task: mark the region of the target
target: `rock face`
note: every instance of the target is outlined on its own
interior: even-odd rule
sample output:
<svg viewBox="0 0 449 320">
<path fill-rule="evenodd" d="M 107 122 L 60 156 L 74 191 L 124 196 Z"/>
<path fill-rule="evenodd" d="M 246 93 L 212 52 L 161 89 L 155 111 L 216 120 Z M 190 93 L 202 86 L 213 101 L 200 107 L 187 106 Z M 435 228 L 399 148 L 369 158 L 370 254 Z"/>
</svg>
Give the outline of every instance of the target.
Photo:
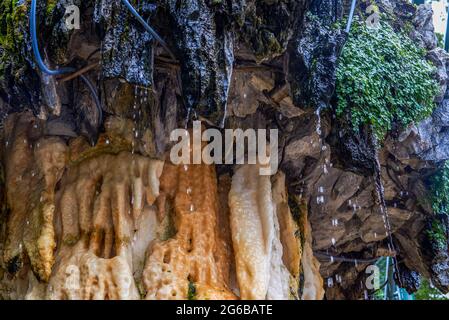
<svg viewBox="0 0 449 320">
<path fill-rule="evenodd" d="M 346 119 L 333 117 L 335 78 L 340 53 L 348 35 L 340 27 L 348 13 L 349 1 L 308 0 L 174 1 L 141 1 L 136 9 L 165 41 L 171 53 L 161 46 L 126 9 L 121 0 L 75 2 L 81 8 L 81 30 L 68 30 L 62 20 L 67 1 L 59 0 L 52 9 L 39 4 L 40 31 L 51 35 L 39 43 L 49 65 L 96 66 L 85 74 L 93 82 L 105 116 L 101 120 L 92 95 L 78 80 L 63 81 L 40 74 L 30 54 L 26 2 L 0 2 L 3 11 L 16 16 L 7 32 L 0 28 L 0 299 L 320 299 L 363 299 L 366 267 L 379 257 L 396 256 L 399 282 L 410 291 L 418 289 L 420 276 L 427 278 L 444 293 L 449 290 L 448 242 L 438 245 L 427 236 L 435 220 L 449 228 L 446 216 L 437 216 L 428 202 L 428 177 L 449 158 L 449 129 L 448 54 L 436 46 L 429 5 L 413 6 L 401 0 L 378 2 L 379 8 L 397 31 L 406 31 L 427 53 L 427 59 L 436 66 L 434 77 L 441 89 L 432 116 L 407 128 L 394 128 L 377 151 L 368 130 L 354 131 Z M 174 129 L 188 127 L 195 118 L 203 120 L 203 126 L 224 129 L 278 129 L 280 171 L 272 177 L 258 175 L 260 164 L 228 165 L 171 165 L 168 156 L 171 147 L 170 134 Z M 392 233 L 391 243 L 383 217 L 386 210 Z M 379 175 L 384 192 L 386 208 L 379 199 Z M 2 39 L 13 38 L 13 46 Z M 359 3 L 363 11 L 369 3 Z M 0 12 L 0 23 L 7 18 Z"/>
<path fill-rule="evenodd" d="M 344 44 L 346 35 L 339 29 L 331 27 L 341 18 L 341 1 L 312 1 L 311 6 L 301 26 L 296 29 L 296 34 L 291 45 L 292 47 L 289 62 L 289 76 L 292 89 L 292 94 L 295 105 L 300 106 L 305 109 L 309 109 L 324 108 L 328 106 L 333 94 L 335 90 L 337 59 Z"/>
</svg>

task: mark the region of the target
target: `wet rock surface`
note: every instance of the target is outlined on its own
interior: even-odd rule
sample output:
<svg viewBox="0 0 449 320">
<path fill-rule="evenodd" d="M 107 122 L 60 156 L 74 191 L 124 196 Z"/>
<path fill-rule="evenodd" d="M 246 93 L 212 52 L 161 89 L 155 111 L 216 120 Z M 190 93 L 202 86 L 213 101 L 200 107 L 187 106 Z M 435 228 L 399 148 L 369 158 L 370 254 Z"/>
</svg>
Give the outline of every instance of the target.
<svg viewBox="0 0 449 320">
<path fill-rule="evenodd" d="M 311 2 L 310 8 L 306 15 L 302 25 L 297 27 L 295 37 L 291 44 L 292 47 L 289 56 L 289 76 L 292 89 L 293 100 L 296 105 L 306 109 L 324 108 L 328 106 L 335 89 L 337 61 L 346 38 L 345 32 L 338 28 L 335 28 L 334 24 L 341 19 L 341 3 L 337 1 L 320 1 L 316 0 Z"/>
<path fill-rule="evenodd" d="M 61 23 L 62 10 L 67 1 L 60 0 L 42 28 L 54 27 L 51 39 L 40 44 L 53 62 L 81 67 L 99 60 L 102 65 L 86 74 L 94 83 L 106 114 L 105 121 L 98 123 L 91 94 L 77 80 L 55 84 L 54 89 L 61 101 L 61 115 L 54 115 L 42 87 L 42 78 L 30 56 L 26 21 L 16 27 L 25 37 L 22 45 L 12 48 L 0 44 L 0 120 L 3 124 L 8 115 L 26 110 L 41 118 L 42 128 L 34 137 L 56 139 L 65 145 L 82 136 L 95 145 L 98 133 L 110 132 L 109 140 L 100 140 L 100 146 L 112 141 L 127 141 L 126 150 L 145 158 L 165 159 L 171 145 L 169 135 L 172 130 L 187 125 L 189 112 L 215 127 L 278 129 L 280 169 L 285 175 L 290 209 L 306 239 L 301 244 L 304 274 L 297 275 L 290 263 L 290 272 L 298 281 L 305 273 L 310 276 L 303 282 L 296 283 L 296 296 L 335 299 L 361 299 L 364 295 L 361 286 L 369 259 L 397 254 L 403 286 L 411 292 L 418 288 L 420 276 L 428 278 L 443 292 L 449 289 L 448 248 L 435 246 L 425 235 L 434 216 L 430 205 L 421 200 L 428 197 L 428 176 L 449 158 L 449 128 L 448 54 L 436 47 L 431 20 L 431 11 L 427 5 L 416 8 L 401 1 L 380 1 L 380 9 L 394 18 L 395 27 L 411 26 L 410 35 L 428 52 L 426 57 L 436 65 L 435 77 L 441 89 L 436 101 L 438 105 L 431 117 L 408 128 L 394 128 L 379 151 L 380 170 L 396 253 L 389 245 L 375 187 L 376 157 L 368 129 L 357 134 L 343 119 L 334 119 L 332 112 L 335 77 L 339 54 L 347 36 L 335 23 L 347 15 L 349 1 L 295 1 L 291 0 L 255 1 L 144 1 L 136 8 L 164 39 L 175 55 L 174 59 L 150 36 L 126 10 L 121 1 L 85 1 L 82 5 L 82 31 L 68 32 Z M 25 296 L 28 281 L 35 283 L 36 292 L 28 292 L 28 297 L 39 296 L 43 280 L 48 280 L 48 265 L 56 260 L 61 280 L 66 278 L 64 254 L 72 249 L 57 249 L 56 257 L 30 244 L 49 233 L 29 227 L 27 248 L 18 248 L 26 220 L 19 218 L 27 208 L 14 208 L 19 226 L 14 245 L 5 243 L 6 227 L 12 215 L 9 207 L 0 217 L 0 272 L 16 275 L 14 282 L 4 280 L 0 286 L 0 297 L 15 297 L 14 287 Z M 200 268 L 195 269 L 203 286 L 200 290 L 206 297 L 211 287 L 224 288 L 218 296 L 234 297 L 231 273 L 217 256 L 208 268 L 221 276 L 216 279 L 204 277 Z M 133 270 L 133 261 L 141 261 L 141 252 L 132 259 L 132 249 L 119 246 L 122 254 L 108 265 L 99 264 L 100 269 L 124 267 L 130 274 Z M 146 270 L 148 295 L 166 297 L 170 294 L 151 282 L 161 274 Z M 105 296 L 138 298 L 141 288 L 118 281 L 119 288 L 129 289 L 128 294 L 102 292 Z M 0 135 L 2 164 L 10 167 L 8 140 L 3 128 Z M 13 197 L 15 178 L 8 177 L 8 168 L 5 177 L 0 180 L 0 191 Z M 188 270 L 180 269 L 182 288 L 175 287 L 180 298 L 188 296 Z M 82 249 L 77 250 L 73 263 L 83 265 L 96 258 Z M 237 168 L 217 166 L 217 180 L 222 181 Z M 259 275 L 269 288 L 268 263 Z M 51 297 L 65 297 L 67 288 L 58 287 Z M 159 267 L 170 264 L 157 255 L 152 262 Z M 330 256 L 351 258 L 360 262 L 331 261 Z M 24 163 L 24 172 L 30 176 L 34 162 Z M 82 279 L 96 278 L 97 273 L 87 270 Z M 101 281 L 114 284 L 114 274 L 108 274 Z M 176 259 L 193 259 L 185 249 Z M 305 208 L 308 218 L 306 222 L 296 219 Z M 161 252 L 170 247 L 164 239 L 159 239 Z M 46 185 L 38 185 L 34 192 L 44 192 Z M 36 219 L 46 212 L 35 208 Z M 73 297 L 82 297 L 78 292 L 69 291 Z M 28 51 L 23 61 L 17 56 Z M 208 233 L 215 234 L 214 228 L 209 225 Z M 24 135 L 34 134 L 31 127 Z M 15 57 L 6 60 L 4 53 Z M 29 177 L 33 183 L 26 188 L 39 184 Z M 215 215 L 215 208 L 206 208 Z M 144 266 L 138 266 L 141 275 Z M 225 188 L 219 181 L 218 188 Z"/>
</svg>

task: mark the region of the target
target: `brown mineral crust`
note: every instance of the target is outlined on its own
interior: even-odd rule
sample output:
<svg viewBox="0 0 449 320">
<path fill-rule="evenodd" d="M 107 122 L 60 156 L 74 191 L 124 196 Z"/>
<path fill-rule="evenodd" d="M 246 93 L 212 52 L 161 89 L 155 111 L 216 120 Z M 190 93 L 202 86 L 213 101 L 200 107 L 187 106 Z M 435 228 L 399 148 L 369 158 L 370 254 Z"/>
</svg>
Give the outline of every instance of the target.
<svg viewBox="0 0 449 320">
<path fill-rule="evenodd" d="M 226 251 L 219 243 L 220 239 L 217 230 L 218 209 L 217 204 L 217 183 L 214 166 L 205 165 L 181 165 L 177 166 L 167 166 L 162 175 L 161 182 L 165 179 L 165 175 L 170 176 L 169 181 L 176 181 L 176 187 L 169 190 L 176 190 L 174 197 L 175 224 L 176 232 L 174 237 L 165 241 L 156 242 L 153 247 L 144 270 L 144 281 L 147 291 L 146 299 L 236 299 L 235 295 L 227 287 L 228 279 L 226 279 L 228 267 L 222 266 L 226 258 Z"/>
<path fill-rule="evenodd" d="M 276 212 L 280 228 L 280 236 L 283 247 L 283 262 L 293 276 L 298 278 L 300 271 L 301 260 L 302 252 L 300 234 L 298 222 L 294 219 L 288 204 L 288 197 L 285 182 L 285 174 L 280 172 L 274 177 L 273 192 L 273 199 L 276 205 Z"/>
<path fill-rule="evenodd" d="M 216 256 L 218 263 L 223 271 L 223 276 L 229 288 L 234 288 L 236 285 L 236 276 L 234 252 L 232 245 L 232 238 L 230 224 L 230 211 L 228 203 L 228 195 L 231 188 L 232 178 L 227 174 L 219 176 L 218 187 L 218 214 L 216 228 L 219 239 L 216 245 L 222 247 L 216 251 L 224 253 Z"/>
<path fill-rule="evenodd" d="M 54 189 L 62 174 L 67 160 L 67 146 L 62 139 L 56 137 L 44 138 L 39 120 L 33 117 L 31 113 L 21 113 L 9 118 L 6 127 L 6 137 L 8 144 L 5 162 L 6 172 L 6 178 L 7 202 L 10 209 L 7 225 L 7 238 L 4 253 L 4 259 L 10 266 L 11 271 L 18 271 L 24 258 L 25 248 L 34 272 L 42 281 L 48 281 L 54 261 L 55 237 L 53 224 L 54 210 Z"/>
<path fill-rule="evenodd" d="M 109 150 L 118 150 L 113 146 L 107 147 L 101 145 L 95 149 L 83 151 L 88 157 L 81 156 L 79 161 L 72 162 L 61 181 L 57 197 L 57 217 L 56 222 L 60 236 L 57 260 L 47 294 L 49 299 L 139 299 L 139 294 L 133 271 L 140 269 L 139 265 L 143 264 L 144 252 L 156 235 L 152 230 L 140 231 L 141 226 L 156 228 L 155 223 L 145 224 L 141 221 L 149 221 L 144 216 L 156 214 L 152 206 L 159 194 L 159 179 L 163 166 L 163 162 L 124 151 L 115 154 Z"/>
</svg>

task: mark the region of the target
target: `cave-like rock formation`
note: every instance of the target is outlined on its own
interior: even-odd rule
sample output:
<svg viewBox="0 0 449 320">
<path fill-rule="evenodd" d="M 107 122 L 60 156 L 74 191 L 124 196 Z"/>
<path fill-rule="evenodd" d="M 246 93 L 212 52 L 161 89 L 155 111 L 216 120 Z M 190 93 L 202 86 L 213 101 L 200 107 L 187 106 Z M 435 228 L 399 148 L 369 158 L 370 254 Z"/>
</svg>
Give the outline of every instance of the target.
<svg viewBox="0 0 449 320">
<path fill-rule="evenodd" d="M 434 102 L 438 105 L 430 117 L 409 127 L 392 129 L 380 148 L 376 149 L 368 132 L 356 132 L 343 120 L 334 116 L 337 61 L 349 35 L 342 29 L 349 11 L 349 0 L 231 0 L 140 1 L 137 10 L 165 41 L 170 53 L 129 13 L 121 0 L 65 1 L 38 1 L 39 43 L 47 65 L 69 65 L 81 70 L 93 82 L 103 110 L 97 110 L 93 95 L 78 78 L 51 77 L 40 72 L 32 53 L 28 18 L 30 1 L 0 1 L 0 233 L 0 299 L 324 299 L 363 299 L 365 270 L 374 258 L 395 256 L 399 278 L 395 280 L 412 293 L 421 276 L 430 279 L 443 293 L 449 291 L 449 259 L 447 235 L 443 246 L 435 246 L 426 233 L 437 218 L 449 227 L 447 216 L 438 218 L 427 201 L 429 189 L 427 178 L 449 158 L 449 94 L 448 89 L 449 55 L 437 46 L 429 5 L 413 6 L 402 0 L 380 1 L 378 5 L 396 30 L 404 31 L 426 51 L 426 58 L 436 66 L 434 77 L 441 89 Z M 174 165 L 170 160 L 170 133 L 177 128 L 191 127 L 191 119 L 201 119 L 205 128 L 228 129 L 279 129 L 279 171 L 271 177 L 257 174 L 263 164 L 215 165 Z M 64 21 L 66 5 L 79 5 L 81 29 L 69 30 Z M 391 240 L 385 226 L 385 215 L 391 227 Z M 359 3 L 362 12 L 370 3 Z"/>
</svg>

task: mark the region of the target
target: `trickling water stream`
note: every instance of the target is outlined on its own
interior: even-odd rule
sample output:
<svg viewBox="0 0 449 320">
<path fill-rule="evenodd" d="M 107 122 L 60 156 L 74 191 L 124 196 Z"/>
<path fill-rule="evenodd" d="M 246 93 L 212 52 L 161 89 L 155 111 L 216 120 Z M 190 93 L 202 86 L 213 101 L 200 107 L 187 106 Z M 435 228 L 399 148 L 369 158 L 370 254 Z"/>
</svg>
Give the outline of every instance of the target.
<svg viewBox="0 0 449 320">
<path fill-rule="evenodd" d="M 391 226 L 388 213 L 388 209 L 385 200 L 385 196 L 384 187 L 382 181 L 381 168 L 377 146 L 377 141 L 372 133 L 372 143 L 374 154 L 374 176 L 375 188 L 378 199 L 380 213 L 382 217 L 384 224 L 388 241 L 388 246 L 390 253 L 394 257 L 392 257 L 397 278 L 400 284 L 402 283 L 400 273 L 398 268 L 397 255 L 398 253 L 394 244 L 394 239 L 393 241 Z"/>
</svg>

